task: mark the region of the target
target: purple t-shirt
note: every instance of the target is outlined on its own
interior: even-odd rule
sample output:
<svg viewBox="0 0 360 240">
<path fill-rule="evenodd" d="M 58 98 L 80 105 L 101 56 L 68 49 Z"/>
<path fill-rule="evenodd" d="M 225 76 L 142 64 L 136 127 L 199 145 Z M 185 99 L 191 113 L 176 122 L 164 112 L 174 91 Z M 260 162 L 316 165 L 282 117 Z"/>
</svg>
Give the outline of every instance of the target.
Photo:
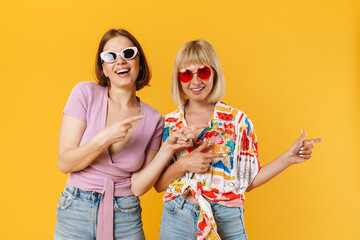
<svg viewBox="0 0 360 240">
<path fill-rule="evenodd" d="M 113 206 L 114 196 L 128 196 L 133 194 L 131 190 L 131 174 L 141 168 L 145 159 L 145 153 L 147 149 L 159 150 L 163 126 L 163 119 L 160 113 L 154 108 L 144 103 L 139 99 L 141 107 L 140 114 L 145 116 L 145 119 L 138 120 L 132 137 L 127 145 L 118 152 L 111 155 L 107 149 L 98 156 L 89 166 L 82 170 L 70 173 L 66 184 L 77 187 L 85 191 L 95 191 L 102 194 L 99 210 L 98 218 L 97 235 L 97 240 L 108 240 L 113 239 Z M 106 122 L 108 95 L 108 87 L 103 87 L 94 82 L 83 82 L 76 85 L 73 89 L 63 112 L 86 123 L 86 128 L 81 139 L 80 146 L 88 141 L 105 127 Z"/>
<path fill-rule="evenodd" d="M 160 113 L 154 108 L 140 101 L 141 106 L 141 110 L 140 114 L 145 116 L 145 118 L 137 121 L 136 127 L 132 137 L 127 145 L 118 152 L 111 155 L 107 149 L 98 156 L 89 166 L 82 170 L 70 173 L 67 182 L 69 185 L 74 186 L 86 191 L 96 191 L 103 194 L 105 190 L 105 186 L 109 180 L 114 183 L 113 192 L 113 196 L 128 196 L 133 194 L 130 188 L 131 184 L 131 174 L 141 168 L 145 159 L 145 153 L 147 149 L 153 149 L 158 150 L 160 145 L 163 125 L 163 119 Z M 67 114 L 86 123 L 86 128 L 81 139 L 80 146 L 88 141 L 98 133 L 101 129 L 105 128 L 107 110 L 108 92 L 108 87 L 103 87 L 94 82 L 81 82 L 74 87 L 71 93 L 63 113 Z"/>
</svg>

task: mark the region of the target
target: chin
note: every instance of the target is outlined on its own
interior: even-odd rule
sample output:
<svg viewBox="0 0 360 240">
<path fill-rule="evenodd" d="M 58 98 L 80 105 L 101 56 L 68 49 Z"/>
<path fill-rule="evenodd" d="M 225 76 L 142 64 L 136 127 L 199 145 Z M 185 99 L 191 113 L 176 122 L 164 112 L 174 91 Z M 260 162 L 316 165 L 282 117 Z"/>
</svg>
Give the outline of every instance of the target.
<svg viewBox="0 0 360 240">
<path fill-rule="evenodd" d="M 127 81 L 121 80 L 114 83 L 113 81 L 112 85 L 119 88 L 131 88 L 136 87 L 136 86 L 135 82 L 128 80 L 130 81 Z"/>
<path fill-rule="evenodd" d="M 194 96 L 196 97 L 191 97 L 189 98 L 190 100 L 200 102 L 207 101 L 207 97 L 206 97 Z"/>
</svg>

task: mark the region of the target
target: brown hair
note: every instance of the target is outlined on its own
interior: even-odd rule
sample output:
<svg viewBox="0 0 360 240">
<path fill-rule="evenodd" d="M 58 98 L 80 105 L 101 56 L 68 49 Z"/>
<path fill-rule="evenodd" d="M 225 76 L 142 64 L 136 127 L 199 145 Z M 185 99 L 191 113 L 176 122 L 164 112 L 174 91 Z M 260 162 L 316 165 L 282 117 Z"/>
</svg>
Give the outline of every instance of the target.
<svg viewBox="0 0 360 240">
<path fill-rule="evenodd" d="M 111 29 L 105 33 L 102 38 L 100 42 L 96 56 L 95 69 L 95 75 L 99 85 L 104 86 L 108 86 L 108 82 L 109 82 L 108 78 L 104 75 L 103 70 L 102 64 L 103 64 L 100 54 L 103 50 L 105 45 L 108 41 L 114 37 L 118 36 L 122 36 L 128 38 L 137 48 L 139 53 L 140 63 L 139 61 L 140 69 L 139 74 L 136 81 L 136 90 L 139 90 L 148 85 L 151 78 L 151 71 L 146 59 L 144 52 L 140 44 L 132 34 L 127 31 L 123 29 Z"/>
</svg>

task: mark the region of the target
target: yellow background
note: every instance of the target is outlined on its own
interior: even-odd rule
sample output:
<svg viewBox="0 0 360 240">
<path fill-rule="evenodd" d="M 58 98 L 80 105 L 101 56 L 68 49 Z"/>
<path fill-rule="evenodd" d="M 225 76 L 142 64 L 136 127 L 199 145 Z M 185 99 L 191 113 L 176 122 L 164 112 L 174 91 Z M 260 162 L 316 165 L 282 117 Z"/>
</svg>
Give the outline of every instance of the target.
<svg viewBox="0 0 360 240">
<path fill-rule="evenodd" d="M 138 38 L 146 53 L 153 71 L 152 86 L 142 90 L 137 95 L 164 114 L 176 109 L 170 97 L 170 82 L 175 54 L 184 42 L 199 38 L 207 39 L 217 50 L 226 78 L 227 90 L 224 101 L 248 114 L 254 123 L 258 135 L 261 161 L 264 165 L 286 150 L 300 134 L 303 127 L 310 137 L 324 137 L 324 142 L 317 145 L 312 159 L 304 164 L 293 166 L 267 184 L 247 194 L 245 209 L 245 224 L 249 240 L 359 239 L 360 189 L 359 160 L 360 46 L 359 3 L 351 0 L 255 1 L 206 0 L 196 1 L 114 1 L 76 0 L 48 1 L 0 0 L 1 37 L 0 42 L 1 119 L 0 216 L 0 239 L 52 239 L 55 224 L 56 204 L 68 178 L 57 169 L 57 141 L 62 112 L 72 87 L 78 82 L 93 80 L 94 59 L 99 39 L 110 28 L 126 28 Z M 142 198 L 144 228 L 148 240 L 157 239 L 162 206 L 162 195 L 152 190 Z"/>
</svg>

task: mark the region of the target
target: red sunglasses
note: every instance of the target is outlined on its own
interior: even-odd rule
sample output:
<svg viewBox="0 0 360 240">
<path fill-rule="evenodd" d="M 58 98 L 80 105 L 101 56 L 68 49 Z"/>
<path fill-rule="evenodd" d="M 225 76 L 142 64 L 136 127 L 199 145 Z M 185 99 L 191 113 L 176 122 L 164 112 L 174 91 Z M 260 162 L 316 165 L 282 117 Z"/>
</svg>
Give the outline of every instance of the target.
<svg viewBox="0 0 360 240">
<path fill-rule="evenodd" d="M 198 68 L 196 73 L 194 73 L 188 69 L 184 69 L 180 71 L 179 72 L 178 76 L 180 81 L 185 83 L 191 81 L 192 79 L 194 74 L 197 74 L 198 78 L 202 80 L 207 80 L 209 79 L 211 75 L 211 71 L 209 67 L 205 66 Z"/>
</svg>

